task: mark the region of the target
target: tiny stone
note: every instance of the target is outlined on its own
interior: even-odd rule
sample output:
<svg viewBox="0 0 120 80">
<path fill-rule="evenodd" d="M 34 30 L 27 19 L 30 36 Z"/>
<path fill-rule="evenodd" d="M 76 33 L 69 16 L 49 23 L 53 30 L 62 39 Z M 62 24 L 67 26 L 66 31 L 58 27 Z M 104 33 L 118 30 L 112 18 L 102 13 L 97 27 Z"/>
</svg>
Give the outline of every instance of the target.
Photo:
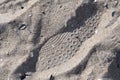
<svg viewBox="0 0 120 80">
<path fill-rule="evenodd" d="M 62 8 L 62 5 L 59 7 Z"/>
<path fill-rule="evenodd" d="M 21 8 L 22 9 L 24 9 L 23 5 Z"/>
<path fill-rule="evenodd" d="M 51 75 L 49 80 L 54 80 L 54 77 Z"/>
<path fill-rule="evenodd" d="M 46 14 L 44 11 L 41 13 L 45 15 Z"/>
<path fill-rule="evenodd" d="M 98 30 L 96 30 L 95 32 L 97 35 L 98 31 Z"/>
<path fill-rule="evenodd" d="M 116 12 L 117 11 L 113 11 L 112 13 L 112 17 L 114 17 Z"/>
<path fill-rule="evenodd" d="M 115 5 L 115 8 L 118 4 L 118 1 L 114 1 Z"/>
<path fill-rule="evenodd" d="M 19 27 L 20 30 L 22 30 L 26 29 L 27 25 L 26 27 L 26 24 L 21 24 Z"/>
<path fill-rule="evenodd" d="M 27 15 L 30 17 L 33 15 L 31 14 Z"/>
<path fill-rule="evenodd" d="M 8 56 L 10 56 L 10 53 L 5 54 Z"/>
</svg>

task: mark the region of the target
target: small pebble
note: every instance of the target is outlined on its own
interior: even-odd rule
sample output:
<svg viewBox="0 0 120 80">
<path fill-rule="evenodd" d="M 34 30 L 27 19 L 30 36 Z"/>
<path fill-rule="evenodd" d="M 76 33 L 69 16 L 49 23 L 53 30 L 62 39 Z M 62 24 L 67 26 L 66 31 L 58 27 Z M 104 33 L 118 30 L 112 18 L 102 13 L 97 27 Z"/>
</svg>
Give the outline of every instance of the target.
<svg viewBox="0 0 120 80">
<path fill-rule="evenodd" d="M 27 15 L 30 17 L 33 15 L 31 14 Z"/>
<path fill-rule="evenodd" d="M 114 17 L 116 13 L 116 11 L 113 11 L 112 13 L 112 17 Z"/>
<path fill-rule="evenodd" d="M 115 5 L 115 8 L 118 4 L 118 1 L 116 1 L 118 0 L 114 1 Z"/>
<path fill-rule="evenodd" d="M 96 35 L 98 32 L 98 30 L 95 30 Z"/>
<path fill-rule="evenodd" d="M 21 9 L 24 9 L 23 5 L 22 7 L 21 5 Z"/>
<path fill-rule="evenodd" d="M 27 25 L 26 27 L 26 24 L 21 24 L 19 27 L 20 30 L 22 30 L 26 29 Z"/>
<path fill-rule="evenodd" d="M 42 13 L 43 14 L 45 15 L 46 14 L 43 10 Z"/>
<path fill-rule="evenodd" d="M 53 76 L 51 75 L 49 80 L 55 80 Z"/>
</svg>

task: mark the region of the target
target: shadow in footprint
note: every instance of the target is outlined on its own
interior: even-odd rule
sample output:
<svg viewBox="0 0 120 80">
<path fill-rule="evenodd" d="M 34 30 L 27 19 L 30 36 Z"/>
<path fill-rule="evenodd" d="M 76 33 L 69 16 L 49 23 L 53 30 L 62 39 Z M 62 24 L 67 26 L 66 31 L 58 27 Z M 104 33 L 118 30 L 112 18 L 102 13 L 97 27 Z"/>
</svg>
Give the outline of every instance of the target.
<svg viewBox="0 0 120 80">
<path fill-rule="evenodd" d="M 70 17 L 72 18 L 67 21 L 67 26 L 64 26 L 66 27 L 61 29 L 61 33 L 70 32 L 71 32 L 77 28 L 79 28 L 85 25 L 85 21 L 89 18 L 93 16 L 97 13 L 98 9 L 98 5 L 96 3 L 90 2 L 89 3 L 85 3 L 81 6 L 77 8 L 76 13 L 75 11 L 76 15 L 72 17 Z"/>
<path fill-rule="evenodd" d="M 114 58 L 112 62 L 109 66 L 108 68 L 108 72 L 105 74 L 104 78 L 106 78 L 112 80 L 120 80 L 120 49 L 115 49 L 113 53 L 115 53 L 116 57 Z"/>
</svg>

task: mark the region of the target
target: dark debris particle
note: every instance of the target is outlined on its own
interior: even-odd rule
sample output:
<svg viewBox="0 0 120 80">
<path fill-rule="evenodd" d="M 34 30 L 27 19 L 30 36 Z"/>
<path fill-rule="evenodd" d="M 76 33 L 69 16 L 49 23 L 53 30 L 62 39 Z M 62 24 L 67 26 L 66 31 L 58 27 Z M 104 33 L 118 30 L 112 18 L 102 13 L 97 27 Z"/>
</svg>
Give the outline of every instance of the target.
<svg viewBox="0 0 120 80">
<path fill-rule="evenodd" d="M 43 37 L 43 35 L 39 36 L 42 37 Z"/>
<path fill-rule="evenodd" d="M 44 11 L 41 13 L 45 15 L 46 14 Z"/>
<path fill-rule="evenodd" d="M 117 64 L 117 68 L 120 68 L 120 64 Z"/>
<path fill-rule="evenodd" d="M 59 7 L 62 8 L 62 5 Z"/>
<path fill-rule="evenodd" d="M 116 11 L 113 11 L 112 13 L 112 17 L 114 17 L 116 13 Z"/>
<path fill-rule="evenodd" d="M 26 80 L 24 79 L 28 76 L 30 76 L 30 74 L 24 73 L 23 74 L 22 73 L 20 77 L 19 75 L 20 80 Z"/>
<path fill-rule="evenodd" d="M 22 9 L 24 9 L 23 5 L 21 8 Z"/>
<path fill-rule="evenodd" d="M 49 80 L 55 80 L 53 76 L 54 75 L 51 75 Z"/>
<path fill-rule="evenodd" d="M 25 79 L 27 75 L 24 73 L 24 74 L 20 76 L 20 80 L 24 80 Z"/>
</svg>

